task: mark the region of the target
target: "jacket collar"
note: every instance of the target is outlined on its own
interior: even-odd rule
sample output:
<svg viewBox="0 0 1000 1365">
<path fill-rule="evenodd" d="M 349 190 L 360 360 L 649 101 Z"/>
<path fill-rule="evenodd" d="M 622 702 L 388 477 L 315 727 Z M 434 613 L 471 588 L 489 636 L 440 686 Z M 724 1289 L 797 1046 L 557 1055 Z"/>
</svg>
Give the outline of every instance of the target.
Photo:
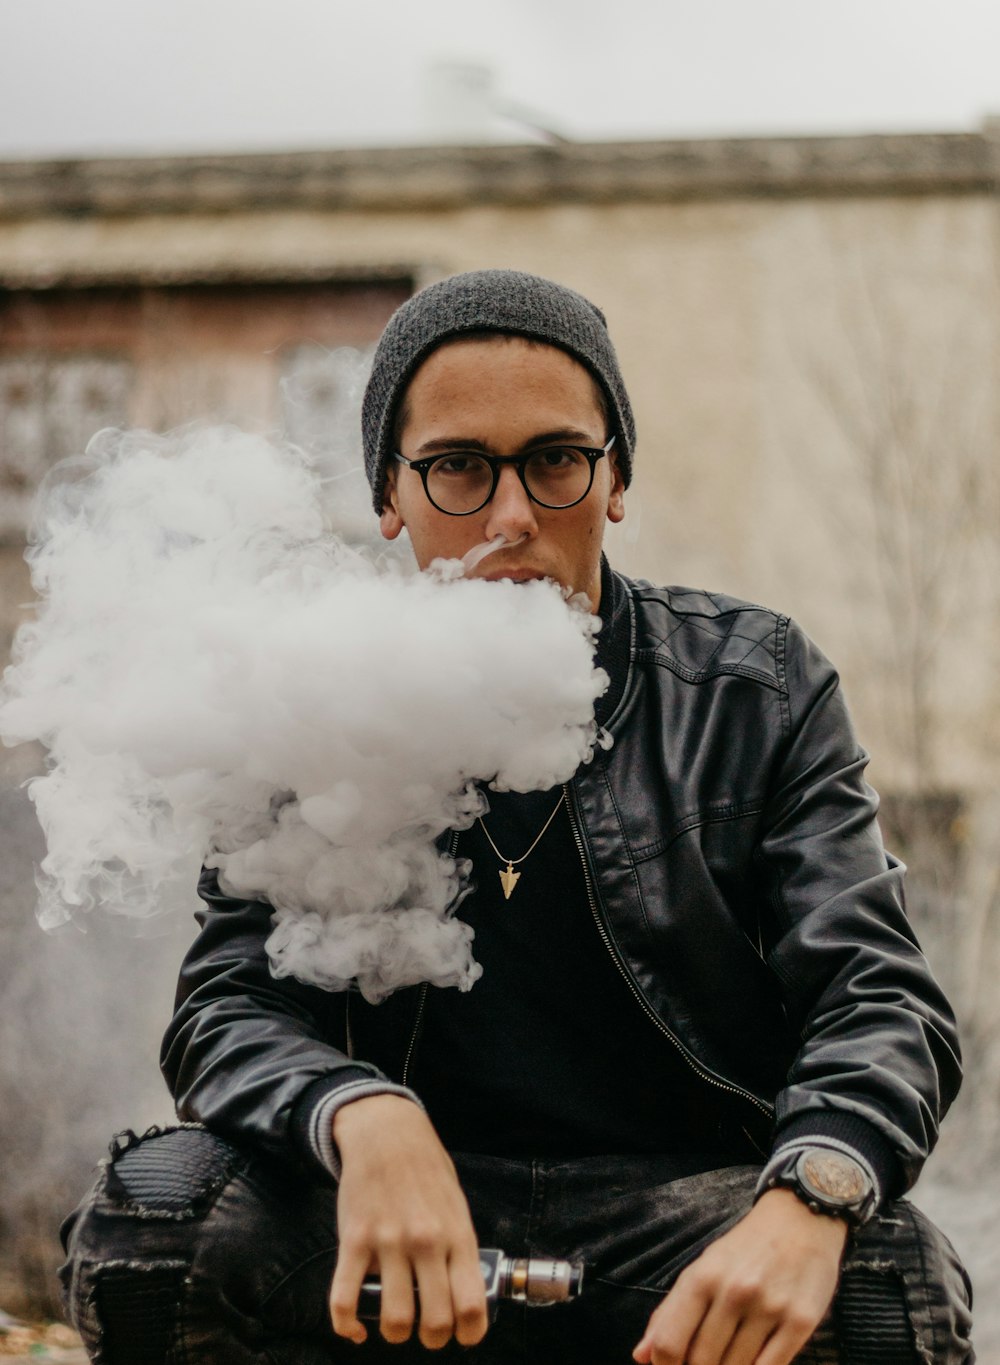
<svg viewBox="0 0 1000 1365">
<path fill-rule="evenodd" d="M 618 708 L 627 687 L 631 650 L 631 613 L 629 605 L 629 594 L 624 580 L 612 570 L 606 556 L 602 555 L 601 566 L 601 596 L 599 613 L 602 625 L 596 641 L 595 665 L 605 670 L 611 679 L 608 689 L 595 703 L 595 717 L 599 725 L 605 725 Z"/>
</svg>

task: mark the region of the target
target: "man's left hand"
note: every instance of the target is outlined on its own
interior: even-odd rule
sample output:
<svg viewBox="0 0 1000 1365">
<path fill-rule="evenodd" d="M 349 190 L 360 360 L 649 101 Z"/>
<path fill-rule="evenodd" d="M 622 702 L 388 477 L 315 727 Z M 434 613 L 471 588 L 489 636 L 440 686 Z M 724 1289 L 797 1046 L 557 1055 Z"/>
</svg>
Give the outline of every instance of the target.
<svg viewBox="0 0 1000 1365">
<path fill-rule="evenodd" d="M 778 1189 L 767 1192 L 737 1225 L 717 1239 L 681 1273 L 671 1291 L 653 1313 L 643 1337 L 632 1355 L 639 1365 L 788 1365 L 810 1338 L 828 1310 L 834 1295 L 848 1229 L 845 1221 L 811 1212 L 791 1190 Z"/>
</svg>

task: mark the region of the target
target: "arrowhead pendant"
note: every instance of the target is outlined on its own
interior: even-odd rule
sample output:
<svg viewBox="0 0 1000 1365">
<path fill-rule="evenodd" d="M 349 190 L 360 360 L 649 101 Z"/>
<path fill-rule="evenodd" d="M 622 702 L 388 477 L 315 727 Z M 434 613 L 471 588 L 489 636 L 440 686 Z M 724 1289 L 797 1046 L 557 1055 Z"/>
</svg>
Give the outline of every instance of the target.
<svg viewBox="0 0 1000 1365">
<path fill-rule="evenodd" d="M 506 869 L 499 871 L 499 875 L 504 891 L 505 899 L 509 900 L 521 876 L 520 872 L 514 872 L 512 863 L 508 862 Z"/>
</svg>

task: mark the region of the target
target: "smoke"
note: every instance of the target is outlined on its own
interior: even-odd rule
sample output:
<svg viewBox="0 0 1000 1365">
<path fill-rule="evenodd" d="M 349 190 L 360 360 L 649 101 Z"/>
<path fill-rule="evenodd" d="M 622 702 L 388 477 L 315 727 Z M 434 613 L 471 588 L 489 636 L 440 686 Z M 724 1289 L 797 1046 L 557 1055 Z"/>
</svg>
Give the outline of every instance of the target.
<svg viewBox="0 0 1000 1365">
<path fill-rule="evenodd" d="M 0 695 L 0 734 L 8 743 L 37 738 L 49 749 L 48 771 L 29 785 L 48 844 L 39 879 L 39 917 L 46 928 L 106 910 L 141 919 L 190 900 L 200 862 L 218 868 L 226 892 L 270 901 L 275 913 L 268 949 L 273 972 L 339 990 L 354 980 L 371 1001 L 418 980 L 468 989 L 481 973 L 471 951 L 472 930 L 455 916 L 469 872 L 436 844 L 445 830 L 468 827 L 486 807 L 477 783 L 526 792 L 568 780 L 596 742 L 593 704 L 608 680 L 592 663 L 596 621 L 551 583 L 491 583 L 465 577 L 458 562 L 418 575 L 349 547 L 330 532 L 317 475 L 306 454 L 232 429 L 189 429 L 166 436 L 104 432 L 44 489 L 29 559 L 41 603 L 35 620 L 21 628 Z"/>
</svg>

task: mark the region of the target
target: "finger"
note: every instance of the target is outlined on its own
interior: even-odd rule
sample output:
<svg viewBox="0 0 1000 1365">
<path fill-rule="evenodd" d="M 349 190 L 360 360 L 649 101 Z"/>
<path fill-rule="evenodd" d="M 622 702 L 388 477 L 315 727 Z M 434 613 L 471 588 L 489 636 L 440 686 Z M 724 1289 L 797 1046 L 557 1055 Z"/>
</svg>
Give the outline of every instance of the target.
<svg viewBox="0 0 1000 1365">
<path fill-rule="evenodd" d="M 717 1298 L 710 1306 L 688 1347 L 689 1357 L 700 1365 L 722 1365 L 724 1358 L 728 1365 L 750 1365 L 750 1360 L 745 1361 L 737 1351 L 737 1343 L 741 1333 L 741 1323 L 739 1314 L 723 1306 Z M 734 1354 L 730 1363 L 730 1351 Z M 768 1330 L 774 1325 L 769 1323 Z"/>
<path fill-rule="evenodd" d="M 453 1335 L 455 1323 L 451 1284 L 449 1277 L 447 1263 L 442 1255 L 422 1258 L 416 1262 L 415 1271 L 420 1303 L 418 1336 L 423 1346 L 431 1350 L 443 1347 Z"/>
<path fill-rule="evenodd" d="M 455 1327 L 454 1333 L 459 1343 L 464 1346 L 476 1345 L 484 1337 L 489 1325 L 489 1320 L 485 1289 L 485 1283 L 479 1260 L 478 1246 L 473 1243 L 470 1247 L 454 1253 L 449 1264 L 449 1270 Z"/>
<path fill-rule="evenodd" d="M 415 1303 L 413 1269 L 410 1260 L 402 1254 L 382 1252 L 380 1256 L 379 1265 L 381 1284 L 380 1332 L 385 1340 L 395 1344 L 407 1340 L 412 1332 L 415 1314 Z"/>
<path fill-rule="evenodd" d="M 690 1357 L 701 1365 L 754 1365 L 761 1345 L 774 1331 L 777 1319 L 776 1314 L 768 1311 L 757 1301 L 755 1288 L 732 1285 L 716 1293 L 709 1306 L 689 1348 Z"/>
<path fill-rule="evenodd" d="M 815 1332 L 819 1324 L 814 1313 L 800 1309 L 793 1309 L 788 1312 L 757 1356 L 757 1365 L 790 1365 Z"/>
<path fill-rule="evenodd" d="M 633 1359 L 643 1365 L 677 1365 L 686 1360 L 689 1346 L 703 1319 L 711 1298 L 708 1286 L 703 1286 L 698 1277 L 685 1271 L 664 1300 L 652 1314 L 643 1337 L 633 1351 Z"/>
<path fill-rule="evenodd" d="M 720 1365 L 759 1365 L 761 1350 L 774 1333 L 774 1323 L 772 1319 L 758 1318 L 747 1318 L 740 1323 L 728 1346 L 720 1358 Z"/>
<path fill-rule="evenodd" d="M 329 1306 L 332 1325 L 335 1333 L 359 1344 L 367 1339 L 367 1330 L 357 1315 L 358 1300 L 362 1282 L 368 1270 L 370 1257 L 368 1252 L 359 1247 L 353 1248 L 341 1244 L 329 1295 Z"/>
<path fill-rule="evenodd" d="M 696 1333 L 689 1348 L 689 1354 L 684 1358 L 698 1365 L 723 1365 L 723 1360 L 728 1365 L 750 1365 L 739 1355 L 733 1355 L 730 1359 L 730 1347 L 735 1350 L 739 1333 L 737 1327 L 720 1345 L 720 1338 L 717 1333 L 710 1336 L 701 1331 Z M 654 1365 L 660 1365 L 654 1353 Z"/>
</svg>

